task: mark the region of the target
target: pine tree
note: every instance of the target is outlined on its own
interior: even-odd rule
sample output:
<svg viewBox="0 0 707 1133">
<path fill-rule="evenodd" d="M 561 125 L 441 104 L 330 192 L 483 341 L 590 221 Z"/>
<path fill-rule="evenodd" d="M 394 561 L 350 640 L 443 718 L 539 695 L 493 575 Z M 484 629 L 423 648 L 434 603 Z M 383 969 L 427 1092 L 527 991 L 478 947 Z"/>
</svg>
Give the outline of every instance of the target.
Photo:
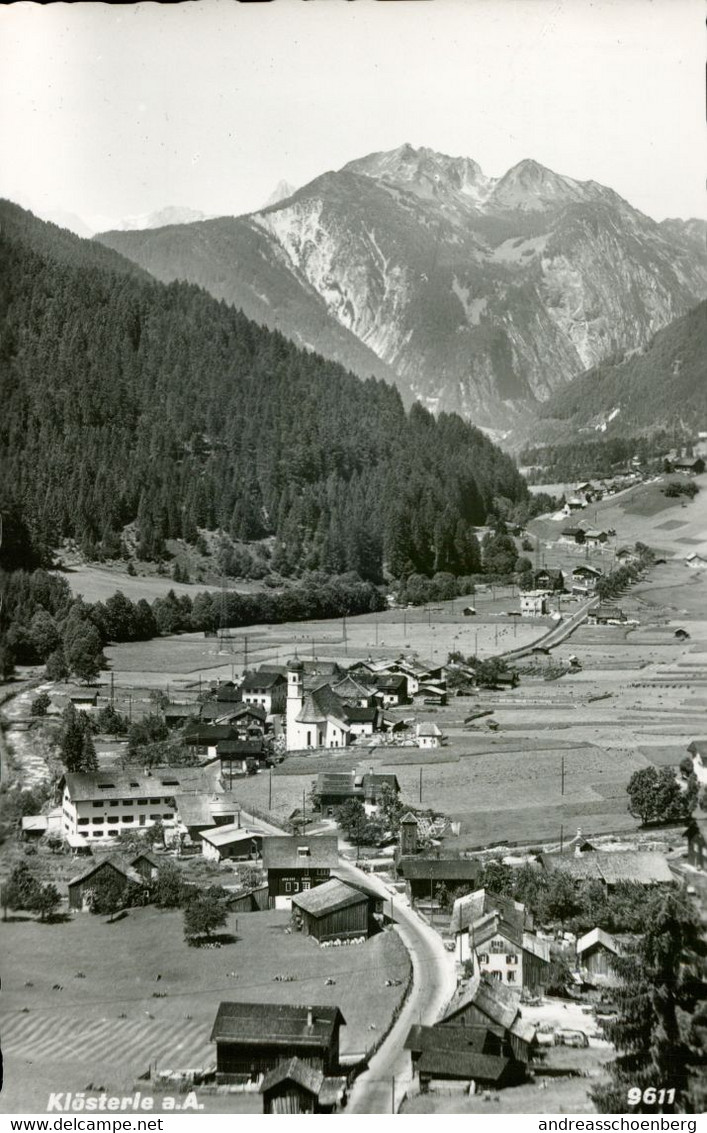
<svg viewBox="0 0 707 1133">
<path fill-rule="evenodd" d="M 609 1080 L 590 1093 L 599 1112 L 611 1113 L 640 1112 L 695 1112 L 695 1104 L 703 1098 L 707 1053 L 704 1024 L 707 987 L 705 980 L 705 947 L 696 910 L 684 891 L 655 896 L 645 909 L 646 931 L 638 942 L 611 963 L 622 983 L 615 993 L 620 1018 L 614 1023 L 605 1025 L 606 1034 L 617 1050 L 617 1057 L 609 1067 Z M 629 1089 L 641 1095 L 629 1105 Z M 660 1089 L 675 1093 L 659 1095 Z"/>
</svg>

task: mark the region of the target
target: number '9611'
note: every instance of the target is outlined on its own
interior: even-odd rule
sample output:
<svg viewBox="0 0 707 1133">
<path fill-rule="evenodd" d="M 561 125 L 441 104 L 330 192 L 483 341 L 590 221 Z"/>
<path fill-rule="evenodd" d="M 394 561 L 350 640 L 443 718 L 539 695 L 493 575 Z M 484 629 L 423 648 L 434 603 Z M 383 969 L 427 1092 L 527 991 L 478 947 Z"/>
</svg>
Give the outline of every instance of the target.
<svg viewBox="0 0 707 1133">
<path fill-rule="evenodd" d="M 660 1088 L 648 1087 L 644 1089 L 637 1087 L 633 1087 L 628 1090 L 627 1098 L 629 1106 L 635 1106 L 642 1102 L 647 1105 L 654 1105 L 673 1104 L 675 1099 L 676 1090 L 673 1088 Z"/>
</svg>

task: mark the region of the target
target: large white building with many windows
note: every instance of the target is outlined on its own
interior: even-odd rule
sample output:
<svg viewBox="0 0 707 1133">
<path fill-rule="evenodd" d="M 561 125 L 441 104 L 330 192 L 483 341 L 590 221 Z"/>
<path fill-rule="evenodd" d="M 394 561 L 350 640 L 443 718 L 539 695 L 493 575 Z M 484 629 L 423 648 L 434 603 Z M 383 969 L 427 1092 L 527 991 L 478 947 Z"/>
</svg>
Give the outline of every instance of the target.
<svg viewBox="0 0 707 1133">
<path fill-rule="evenodd" d="M 209 789 L 202 770 L 194 767 L 158 767 L 147 770 L 123 770 L 75 773 L 66 773 L 62 783 L 62 829 L 65 836 L 84 838 L 88 841 L 107 841 L 127 830 L 140 830 L 160 822 L 173 825 L 178 807 L 177 799 L 180 795 L 202 793 Z"/>
</svg>

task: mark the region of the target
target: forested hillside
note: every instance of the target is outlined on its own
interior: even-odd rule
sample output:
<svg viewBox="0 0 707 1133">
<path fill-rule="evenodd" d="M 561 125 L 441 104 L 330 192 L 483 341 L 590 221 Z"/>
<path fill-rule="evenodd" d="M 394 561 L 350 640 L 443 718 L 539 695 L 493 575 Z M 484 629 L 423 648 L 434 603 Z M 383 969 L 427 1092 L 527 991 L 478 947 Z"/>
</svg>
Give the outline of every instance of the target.
<svg viewBox="0 0 707 1133">
<path fill-rule="evenodd" d="M 619 362 L 601 364 L 579 377 L 568 388 L 557 393 L 538 410 L 543 421 L 561 420 L 577 428 L 605 423 L 608 436 L 614 433 L 620 436 L 658 428 L 703 429 L 707 420 L 707 302 L 702 302 L 686 314 L 672 322 L 655 335 L 645 349 Z"/>
<path fill-rule="evenodd" d="M 0 253 L 3 259 L 0 356 L 3 378 L 3 412 L 0 418 L 0 469 L 5 509 L 15 505 L 37 548 L 55 546 L 64 537 L 76 537 L 89 552 L 102 544 L 115 548 L 126 524 L 137 521 L 141 557 L 159 557 L 169 536 L 195 541 L 198 528 L 220 528 L 243 541 L 274 535 L 273 563 L 281 573 L 358 571 L 363 578 L 379 580 L 385 563 L 393 575 L 441 570 L 464 574 L 478 568 L 478 544 L 473 532 L 499 496 L 515 502 L 525 499 L 528 491 L 513 463 L 479 431 L 452 414 L 435 418 L 417 404 L 406 414 L 398 392 L 380 380 L 360 381 L 341 367 L 299 348 L 191 285 L 153 283 L 116 254 L 38 221 L 15 205 L 0 203 Z"/>
</svg>

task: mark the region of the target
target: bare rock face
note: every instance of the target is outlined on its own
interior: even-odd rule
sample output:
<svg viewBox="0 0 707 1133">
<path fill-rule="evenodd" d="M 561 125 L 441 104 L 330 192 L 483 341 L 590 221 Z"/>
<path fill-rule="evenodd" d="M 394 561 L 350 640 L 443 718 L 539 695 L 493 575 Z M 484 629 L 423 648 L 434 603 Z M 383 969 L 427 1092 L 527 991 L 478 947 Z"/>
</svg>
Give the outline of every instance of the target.
<svg viewBox="0 0 707 1133">
<path fill-rule="evenodd" d="M 299 342 L 347 365 L 362 376 L 394 377 L 404 393 L 437 410 L 457 411 L 490 429 L 505 429 L 580 373 L 608 357 L 643 346 L 655 332 L 707 295 L 707 254 L 704 221 L 652 221 L 604 186 L 559 175 L 531 160 L 521 161 L 498 180 L 485 176 L 476 162 L 406 145 L 389 152 L 372 154 L 322 176 L 281 201 L 248 216 L 210 221 L 180 226 L 161 231 L 105 234 L 99 238 L 162 279 L 187 278 Z"/>
</svg>

